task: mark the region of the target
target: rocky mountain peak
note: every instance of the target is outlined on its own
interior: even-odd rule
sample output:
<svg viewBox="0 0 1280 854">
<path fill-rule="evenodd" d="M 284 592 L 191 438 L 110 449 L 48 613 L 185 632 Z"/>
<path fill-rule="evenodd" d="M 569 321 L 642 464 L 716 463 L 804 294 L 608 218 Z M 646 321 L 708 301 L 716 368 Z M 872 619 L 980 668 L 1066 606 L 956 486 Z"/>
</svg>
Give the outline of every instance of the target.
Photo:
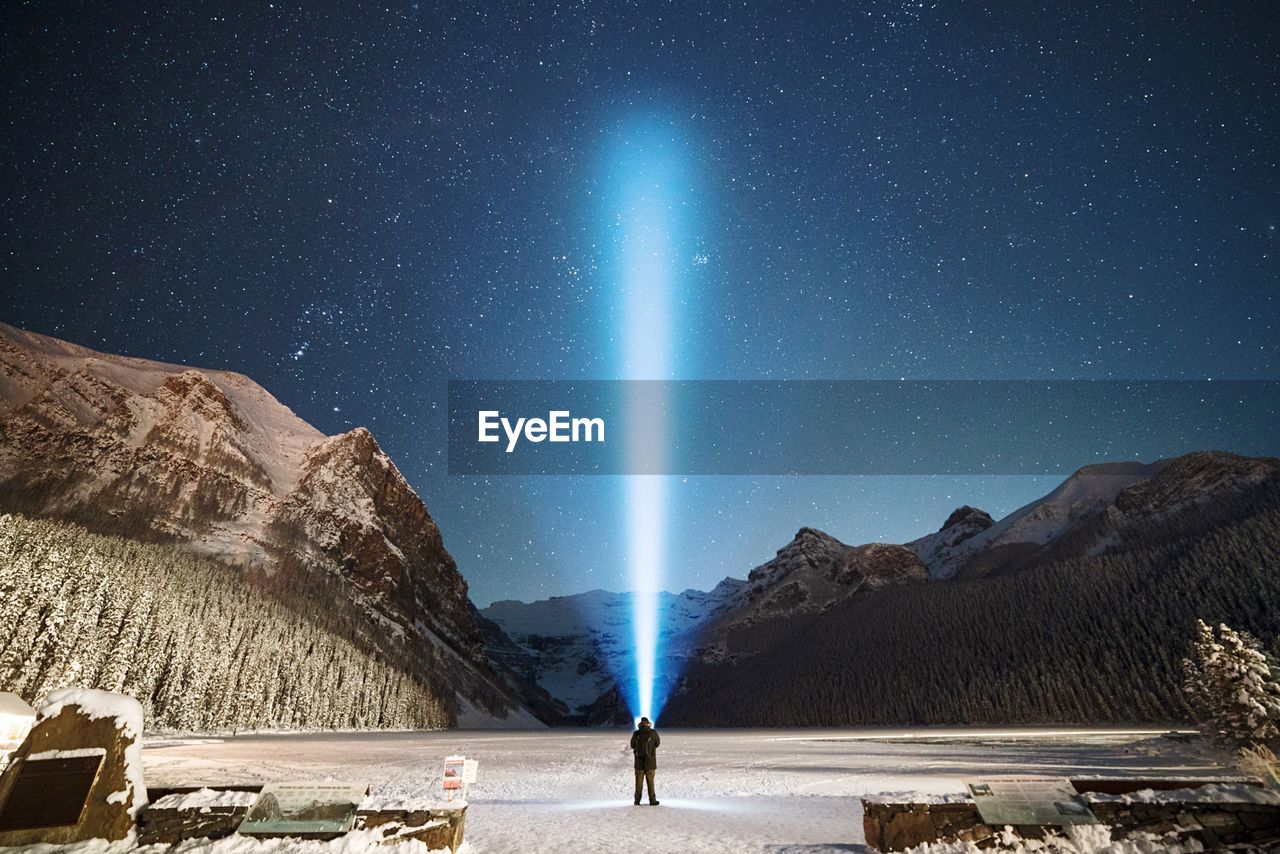
<svg viewBox="0 0 1280 854">
<path fill-rule="evenodd" d="M 748 582 L 775 583 L 780 577 L 803 567 L 811 567 L 827 561 L 833 551 L 845 547 L 840 541 L 820 530 L 808 527 L 802 527 L 790 542 L 778 550 L 774 559 L 753 569 L 748 575 Z"/>
<path fill-rule="evenodd" d="M 912 551 L 900 545 L 875 543 L 851 547 L 819 529 L 801 528 L 793 540 L 777 552 L 774 559 L 753 569 L 749 574 L 747 584 L 737 591 L 724 610 L 744 611 L 750 618 L 787 611 L 820 609 L 860 591 L 927 577 L 924 565 Z"/>
<path fill-rule="evenodd" d="M 962 505 L 950 514 L 939 530 L 943 531 L 958 526 L 963 526 L 975 533 L 990 527 L 995 523 L 991 516 L 983 510 L 967 505 Z"/>
<path fill-rule="evenodd" d="M 1187 454 L 1170 460 L 1153 476 L 1125 488 L 1114 497 L 1114 508 L 1118 513 L 1129 516 L 1163 513 L 1206 500 L 1224 491 L 1237 490 L 1280 479 L 1280 459 L 1265 457 L 1247 457 L 1220 451 L 1205 451 Z"/>
</svg>

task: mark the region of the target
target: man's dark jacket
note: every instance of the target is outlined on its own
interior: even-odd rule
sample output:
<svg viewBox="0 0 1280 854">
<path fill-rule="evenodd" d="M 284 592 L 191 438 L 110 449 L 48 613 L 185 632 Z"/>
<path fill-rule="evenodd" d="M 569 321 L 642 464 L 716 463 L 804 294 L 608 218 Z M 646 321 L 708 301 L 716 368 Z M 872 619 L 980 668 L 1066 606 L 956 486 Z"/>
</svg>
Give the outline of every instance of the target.
<svg viewBox="0 0 1280 854">
<path fill-rule="evenodd" d="M 660 736 L 654 729 L 643 727 L 636 730 L 631 737 L 630 745 L 635 754 L 635 770 L 653 770 L 657 768 L 656 750 L 660 744 Z"/>
</svg>

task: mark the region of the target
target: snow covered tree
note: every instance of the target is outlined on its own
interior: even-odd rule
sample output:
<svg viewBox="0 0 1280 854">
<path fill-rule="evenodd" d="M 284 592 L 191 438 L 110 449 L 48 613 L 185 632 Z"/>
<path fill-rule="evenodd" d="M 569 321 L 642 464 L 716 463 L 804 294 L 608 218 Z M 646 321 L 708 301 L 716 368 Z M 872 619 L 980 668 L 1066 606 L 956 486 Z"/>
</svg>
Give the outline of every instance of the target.
<svg viewBox="0 0 1280 854">
<path fill-rule="evenodd" d="M 1232 630 L 1225 625 L 1220 625 L 1219 630 L 1224 650 L 1223 675 L 1226 698 L 1223 710 L 1226 733 L 1236 741 L 1249 743 L 1270 741 L 1280 735 L 1280 683 L 1273 668 L 1273 664 L 1262 651 L 1257 641 Z"/>
<path fill-rule="evenodd" d="M 306 592 L 261 590 L 228 567 L 164 546 L 93 534 L 70 524 L 5 515 L 0 516 L 0 605 L 6 624 L 0 635 L 0 690 L 13 690 L 34 703 L 53 689 L 75 685 L 124 691 L 141 701 L 149 728 L 191 730 L 235 730 L 280 728 L 439 728 L 449 724 L 449 713 L 439 693 L 379 652 L 359 643 L 352 627 L 318 609 Z"/>
<path fill-rule="evenodd" d="M 1206 736 L 1214 739 L 1218 737 L 1221 712 L 1219 706 L 1220 696 L 1212 686 L 1221 680 L 1218 675 L 1209 671 L 1217 669 L 1221 657 L 1222 647 L 1217 641 L 1210 626 L 1202 620 L 1196 620 L 1197 635 L 1192 644 L 1191 656 L 1183 660 L 1183 690 L 1198 726 Z"/>
<path fill-rule="evenodd" d="M 1256 639 L 1222 624 L 1215 633 L 1205 622 L 1198 621 L 1192 656 L 1184 662 L 1185 677 L 1184 688 L 1202 730 L 1211 737 L 1229 744 L 1249 744 L 1266 742 L 1280 737 L 1280 686 L 1274 664 L 1264 652 Z"/>
</svg>

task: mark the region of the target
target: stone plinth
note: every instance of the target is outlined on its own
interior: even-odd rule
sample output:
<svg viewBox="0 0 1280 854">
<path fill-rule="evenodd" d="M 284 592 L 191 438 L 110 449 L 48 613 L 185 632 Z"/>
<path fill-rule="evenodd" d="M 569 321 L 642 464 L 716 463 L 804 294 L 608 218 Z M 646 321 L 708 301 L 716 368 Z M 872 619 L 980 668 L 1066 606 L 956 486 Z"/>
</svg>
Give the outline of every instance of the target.
<svg viewBox="0 0 1280 854">
<path fill-rule="evenodd" d="M 14 753 L 0 778 L 0 825 L 11 829 L 0 830 L 0 847 L 44 843 L 62 844 L 90 839 L 122 840 L 135 830 L 135 815 L 146 802 L 146 792 L 142 782 L 141 753 L 142 709 L 136 701 L 125 696 L 84 689 L 65 689 L 49 695 L 25 741 Z M 57 765 L 87 765 L 91 770 L 82 779 L 84 786 L 61 787 L 56 793 L 37 794 L 33 803 L 29 789 L 39 768 Z M 42 820 L 39 816 L 63 813 L 63 819 Z"/>
<path fill-rule="evenodd" d="M 425 843 L 429 850 L 448 849 L 455 853 L 462 844 L 466 817 L 466 804 L 457 807 L 399 810 L 358 810 L 356 828 L 381 830 L 384 842 L 392 843 L 408 839 L 415 839 Z"/>
</svg>

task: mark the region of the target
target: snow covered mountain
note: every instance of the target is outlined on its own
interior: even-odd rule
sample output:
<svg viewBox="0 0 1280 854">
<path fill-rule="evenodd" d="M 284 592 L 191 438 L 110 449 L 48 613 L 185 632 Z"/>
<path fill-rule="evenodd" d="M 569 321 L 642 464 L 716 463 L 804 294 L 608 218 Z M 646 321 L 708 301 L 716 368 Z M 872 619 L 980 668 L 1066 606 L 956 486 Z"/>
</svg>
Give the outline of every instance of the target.
<svg viewBox="0 0 1280 854">
<path fill-rule="evenodd" d="M 1265 484 L 1280 484 L 1280 459 L 1244 457 L 1222 452 L 1199 452 L 1148 464 L 1123 462 L 1082 467 L 1047 495 L 996 521 L 983 511 L 965 504 L 953 512 L 938 531 L 903 545 L 874 543 L 852 547 L 816 529 L 804 528 L 768 562 L 750 571 L 746 585 L 708 617 L 712 623 L 741 625 L 803 612 L 823 611 L 848 598 L 902 584 L 1013 572 L 1056 558 L 1099 555 L 1142 537 L 1152 525 L 1177 513 L 1200 508 L 1201 515 L 1225 497 L 1240 495 Z"/>
<path fill-rule="evenodd" d="M 458 710 L 501 716 L 526 714 L 511 685 L 489 662 L 467 587 L 425 506 L 366 428 L 326 437 L 244 375 L 105 354 L 0 323 L 0 510 L 79 523 L 94 531 L 174 544 L 244 569 L 269 588 L 311 585 L 322 595 L 346 597 L 365 618 L 352 630 L 425 679 L 451 683 L 458 692 Z"/>
<path fill-rule="evenodd" d="M 820 530 L 802 527 L 791 542 L 778 551 L 774 559 L 751 570 L 744 586 L 723 605 L 722 613 L 732 614 L 737 621 L 748 621 L 805 610 L 822 609 L 839 600 L 858 593 L 875 591 L 891 585 L 923 580 L 926 576 L 924 565 L 912 551 L 900 545 L 874 543 L 850 547 Z"/>
<path fill-rule="evenodd" d="M 760 594 L 741 593 L 745 605 L 718 614 L 703 627 L 704 636 L 664 714 L 668 725 L 746 726 L 997 722 L 1010 723 L 1171 721 L 1186 718 L 1178 668 L 1197 619 L 1228 622 L 1273 643 L 1280 635 L 1280 460 L 1201 451 L 1154 463 L 1089 466 L 1075 473 L 1045 497 L 996 521 L 975 508 L 961 507 L 936 532 L 899 548 L 918 560 L 894 565 L 878 588 L 864 582 L 841 588 L 798 585 L 796 578 L 839 578 L 854 549 L 806 530 L 772 562 L 751 572 Z M 804 557 L 774 566 L 789 551 Z M 752 607 L 760 602 L 782 602 L 781 609 Z"/>
<path fill-rule="evenodd" d="M 491 643 L 489 654 L 512 670 L 525 675 L 559 702 L 564 721 L 593 724 L 630 719 L 617 698 L 616 683 L 627 675 L 633 643 L 631 594 L 594 591 L 529 603 L 507 600 L 496 602 L 479 612 L 502 630 L 502 636 Z M 660 629 L 664 654 L 673 657 L 689 656 L 697 629 L 712 614 L 719 612 L 746 584 L 738 579 L 726 579 L 710 592 L 687 590 L 680 594 L 660 593 Z M 509 646 L 502 644 L 503 637 L 515 642 Z"/>
<path fill-rule="evenodd" d="M 663 594 L 664 652 L 675 660 L 667 670 L 704 673 L 685 681 L 683 701 L 701 709 L 729 669 L 749 670 L 770 657 L 781 643 L 791 644 L 792 655 L 808 656 L 807 644 L 824 645 L 825 625 L 850 609 L 876 609 L 876 602 L 893 602 L 896 609 L 915 590 L 950 587 L 950 583 L 1008 576 L 1069 560 L 1129 554 L 1169 535 L 1169 530 L 1193 540 L 1250 517 L 1280 492 L 1280 459 L 1243 457 L 1221 452 L 1200 452 L 1149 464 L 1122 463 L 1085 466 L 1047 495 L 997 521 L 984 511 L 965 505 L 953 512 L 938 531 L 903 545 L 874 543 L 852 547 L 819 530 L 804 528 L 769 561 L 751 570 L 745 581 L 729 578 L 709 593 Z M 571 714 L 608 706 L 614 685 L 610 662 L 626 662 L 630 609 L 627 595 L 595 591 L 536 603 L 498 602 L 482 613 L 504 629 L 512 645 L 505 653 L 510 664 L 560 700 Z M 786 662 L 776 662 L 778 690 L 787 691 Z M 713 723 L 701 713 L 688 713 L 687 722 Z M 1182 596 L 1187 592 L 1169 589 L 1168 596 Z M 787 724 L 786 715 L 769 723 Z M 910 608 L 901 617 L 911 621 Z"/>
<path fill-rule="evenodd" d="M 1245 491 L 1280 477 L 1280 462 L 1272 458 L 1250 458 L 1222 452 L 1199 452 L 1151 463 L 1113 463 L 1082 467 L 1046 496 L 993 523 L 987 514 L 965 506 L 956 511 L 939 531 L 906 544 L 924 562 L 933 578 L 972 577 L 1013 570 L 1051 558 L 1101 554 L 1143 534 L 1143 527 L 1170 515 L 1198 506 L 1211 506 L 1215 500 Z"/>
</svg>

